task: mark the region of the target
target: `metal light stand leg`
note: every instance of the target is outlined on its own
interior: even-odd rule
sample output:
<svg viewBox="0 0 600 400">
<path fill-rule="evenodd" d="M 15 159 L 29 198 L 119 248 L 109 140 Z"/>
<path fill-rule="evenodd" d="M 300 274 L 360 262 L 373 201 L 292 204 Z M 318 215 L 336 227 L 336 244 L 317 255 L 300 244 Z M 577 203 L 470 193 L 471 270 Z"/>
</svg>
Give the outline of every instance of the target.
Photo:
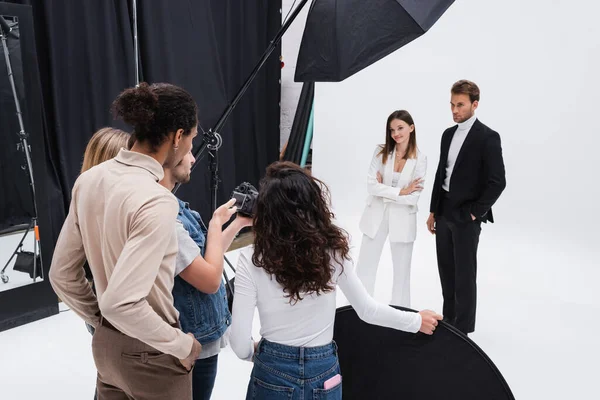
<svg viewBox="0 0 600 400">
<path fill-rule="evenodd" d="M 42 260 L 41 245 L 39 234 L 39 227 L 37 224 L 37 218 L 33 217 L 34 233 L 34 257 L 33 280 L 34 284 L 38 278 L 37 269 L 38 268 L 37 261 L 37 256 L 39 255 L 40 263 L 39 268 L 40 268 L 41 278 L 43 281 L 44 277 L 43 264 Z"/>
<path fill-rule="evenodd" d="M 22 237 L 20 241 L 13 252 L 13 253 L 6 263 L 3 268 L 0 272 L 0 278 L 4 284 L 9 283 L 9 278 L 5 273 L 5 272 L 12 260 L 22 248 L 23 243 L 28 235 L 29 231 L 33 229 L 33 221 L 32 221 L 27 228 Z"/>
<path fill-rule="evenodd" d="M 6 65 L 15 103 L 16 111 L 20 127 L 20 131 L 18 135 L 20 140 L 18 147 L 24 151 L 27 163 L 27 169 L 29 177 L 34 211 L 34 215 L 32 218 L 32 225 L 36 236 L 34 240 L 34 270 L 33 280 L 35 283 L 37 276 L 37 262 L 38 250 L 41 261 L 41 244 L 39 240 L 39 229 L 37 224 L 38 212 L 37 208 L 35 184 L 34 180 L 32 162 L 30 151 L 31 151 L 28 141 L 28 135 L 25 130 L 20 104 L 18 97 L 14 80 L 8 47 L 6 43 L 6 35 L 9 33 L 4 33 L 0 28 L 0 38 L 4 52 Z M 42 265 L 42 272 L 43 270 L 43 263 Z"/>
</svg>

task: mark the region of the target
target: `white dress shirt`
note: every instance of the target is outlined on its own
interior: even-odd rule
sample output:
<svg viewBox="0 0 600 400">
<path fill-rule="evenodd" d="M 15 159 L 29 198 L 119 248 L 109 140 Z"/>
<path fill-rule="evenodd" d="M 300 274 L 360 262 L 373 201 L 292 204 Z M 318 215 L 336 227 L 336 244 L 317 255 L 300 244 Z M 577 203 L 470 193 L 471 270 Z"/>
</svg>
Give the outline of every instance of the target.
<svg viewBox="0 0 600 400">
<path fill-rule="evenodd" d="M 476 116 L 474 114 L 471 118 L 461 123 L 458 123 L 458 127 L 452 139 L 449 150 L 446 167 L 446 175 L 442 187 L 445 191 L 450 192 L 450 183 L 453 170 L 460 151 L 465 140 L 473 125 L 476 120 Z"/>
<path fill-rule="evenodd" d="M 235 279 L 235 291 L 231 332 L 231 345 L 238 358 L 251 360 L 254 352 L 254 342 L 251 333 L 255 308 L 258 308 L 261 327 L 260 335 L 269 341 L 289 346 L 306 347 L 314 347 L 329 344 L 333 338 L 334 323 L 336 311 L 336 290 L 318 295 L 304 295 L 302 300 L 291 304 L 279 283 L 262 268 L 257 268 L 252 262 L 253 246 L 240 253 Z M 362 320 L 368 323 L 410 332 L 417 332 L 421 325 L 421 316 L 417 313 L 400 311 L 376 301 L 370 297 L 355 272 L 353 262 L 344 260 L 343 271 L 337 263 L 333 280 L 342 290 L 347 299 Z"/>
</svg>

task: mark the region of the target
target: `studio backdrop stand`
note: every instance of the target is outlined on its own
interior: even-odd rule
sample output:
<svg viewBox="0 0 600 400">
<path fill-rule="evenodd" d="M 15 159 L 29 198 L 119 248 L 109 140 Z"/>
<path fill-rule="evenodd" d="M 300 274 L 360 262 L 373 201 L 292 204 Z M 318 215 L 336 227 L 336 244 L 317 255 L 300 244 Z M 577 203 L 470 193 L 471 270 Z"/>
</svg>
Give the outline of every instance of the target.
<svg viewBox="0 0 600 400">
<path fill-rule="evenodd" d="M 31 157 L 31 150 L 28 140 L 28 135 L 25 131 L 20 104 L 17 93 L 12 70 L 7 40 L 8 36 L 15 38 L 19 38 L 8 25 L 4 19 L 0 16 L 0 39 L 2 45 L 4 56 L 15 104 L 16 112 L 18 118 L 20 130 L 18 134 L 20 142 L 17 145 L 17 149 L 24 151 L 27 165 L 23 167 L 28 173 L 33 204 L 34 215 L 21 240 L 6 264 L 0 272 L 0 277 L 3 283 L 8 283 L 9 279 L 5 272 L 13 258 L 17 256 L 17 264 L 21 258 L 27 262 L 32 259 L 33 266 L 21 265 L 20 272 L 28 272 L 35 283 L 38 276 L 44 279 L 43 275 L 41 247 L 39 232 L 39 228 L 37 223 L 38 217 L 35 187 Z M 23 243 L 30 230 L 33 230 L 35 234 L 34 241 L 34 249 L 33 253 L 22 251 Z M 39 259 L 40 265 L 37 264 Z M 28 268 L 32 268 L 29 272 Z"/>
</svg>

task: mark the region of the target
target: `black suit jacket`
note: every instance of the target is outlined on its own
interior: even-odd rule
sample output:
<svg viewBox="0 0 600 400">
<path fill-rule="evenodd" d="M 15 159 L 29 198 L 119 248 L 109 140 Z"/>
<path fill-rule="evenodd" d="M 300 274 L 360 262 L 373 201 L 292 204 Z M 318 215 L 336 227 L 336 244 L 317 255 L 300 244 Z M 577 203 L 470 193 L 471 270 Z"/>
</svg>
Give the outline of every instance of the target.
<svg viewBox="0 0 600 400">
<path fill-rule="evenodd" d="M 499 134 L 482 123 L 477 119 L 466 137 L 458 155 L 452 174 L 450 185 L 450 192 L 445 206 L 456 221 L 472 221 L 471 214 L 483 222 L 494 222 L 491 206 L 496 202 L 506 185 L 504 164 L 502 155 L 501 140 Z M 435 178 L 431 202 L 430 212 L 438 214 L 442 192 L 442 185 L 446 176 L 446 167 L 450 145 L 458 126 L 454 126 L 446 130 L 442 135 L 440 158 Z"/>
</svg>

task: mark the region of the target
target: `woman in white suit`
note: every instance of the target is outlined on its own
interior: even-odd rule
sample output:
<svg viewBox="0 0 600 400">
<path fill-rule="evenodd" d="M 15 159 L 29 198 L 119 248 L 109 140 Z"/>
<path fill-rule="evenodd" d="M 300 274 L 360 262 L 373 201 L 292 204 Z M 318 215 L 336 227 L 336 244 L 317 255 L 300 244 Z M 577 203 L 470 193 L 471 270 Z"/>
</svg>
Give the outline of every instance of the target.
<svg viewBox="0 0 600 400">
<path fill-rule="evenodd" d="M 427 159 L 417 148 L 414 122 L 408 111 L 400 110 L 392 113 L 388 118 L 386 125 L 386 138 L 385 145 L 378 145 L 374 153 L 369 170 L 367 184 L 369 197 L 359 225 L 363 235 L 359 258 L 357 264 L 357 272 L 369 294 L 373 295 L 377 269 L 384 243 L 389 235 L 394 270 L 392 299 L 391 304 L 410 307 L 410 274 L 413 244 L 416 237 L 416 220 L 417 206 L 427 168 Z"/>
</svg>

